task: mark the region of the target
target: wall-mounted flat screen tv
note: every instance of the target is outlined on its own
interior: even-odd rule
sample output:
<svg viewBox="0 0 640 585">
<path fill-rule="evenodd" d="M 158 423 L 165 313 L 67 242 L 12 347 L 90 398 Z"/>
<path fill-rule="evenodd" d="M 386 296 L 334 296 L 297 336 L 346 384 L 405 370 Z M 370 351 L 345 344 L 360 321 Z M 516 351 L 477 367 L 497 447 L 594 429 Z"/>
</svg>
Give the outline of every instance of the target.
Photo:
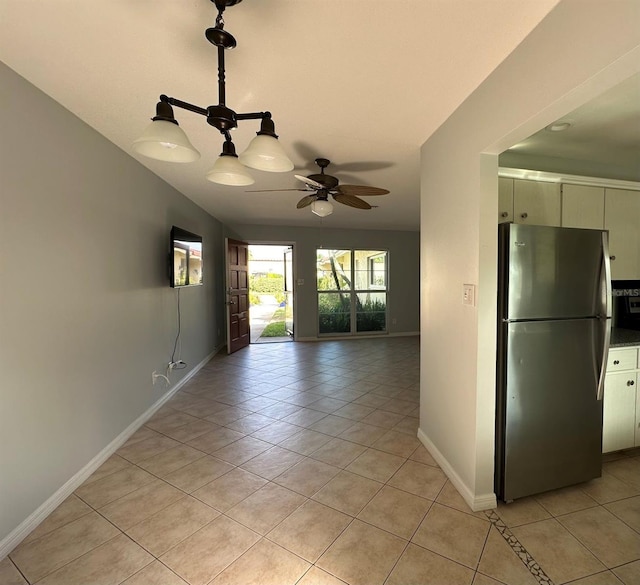
<svg viewBox="0 0 640 585">
<path fill-rule="evenodd" d="M 171 230 L 170 241 L 171 246 L 170 259 L 170 286 L 175 287 L 194 286 L 203 284 L 202 237 L 177 227 L 173 226 Z"/>
</svg>

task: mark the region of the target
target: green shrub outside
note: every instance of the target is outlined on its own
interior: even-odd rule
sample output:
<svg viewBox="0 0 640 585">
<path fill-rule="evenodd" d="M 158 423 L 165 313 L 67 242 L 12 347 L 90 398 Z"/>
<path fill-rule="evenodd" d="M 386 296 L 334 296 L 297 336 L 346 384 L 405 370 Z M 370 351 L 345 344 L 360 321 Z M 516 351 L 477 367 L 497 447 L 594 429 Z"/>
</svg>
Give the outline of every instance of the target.
<svg viewBox="0 0 640 585">
<path fill-rule="evenodd" d="M 252 291 L 250 291 L 249 294 L 249 298 L 250 306 L 253 306 L 261 304 L 261 299 L 259 295 Z"/>
<path fill-rule="evenodd" d="M 250 290 L 257 293 L 270 294 L 282 293 L 284 289 L 284 280 L 282 275 L 274 274 L 270 274 L 265 276 L 250 276 L 249 281 L 249 286 Z"/>
<path fill-rule="evenodd" d="M 350 308 L 350 299 L 348 294 L 344 295 L 321 295 L 318 302 L 319 322 L 319 333 L 341 333 L 350 332 L 351 323 Z M 356 317 L 357 331 L 384 331 L 386 327 L 386 306 L 384 302 L 377 300 L 369 300 L 357 306 Z"/>
<path fill-rule="evenodd" d="M 250 298 L 251 305 L 256 305 L 261 304 L 259 294 L 268 294 L 273 295 L 278 303 L 282 303 L 285 299 L 284 286 L 284 279 L 282 275 L 276 274 L 269 274 L 265 276 L 250 276 L 249 280 Z"/>
</svg>

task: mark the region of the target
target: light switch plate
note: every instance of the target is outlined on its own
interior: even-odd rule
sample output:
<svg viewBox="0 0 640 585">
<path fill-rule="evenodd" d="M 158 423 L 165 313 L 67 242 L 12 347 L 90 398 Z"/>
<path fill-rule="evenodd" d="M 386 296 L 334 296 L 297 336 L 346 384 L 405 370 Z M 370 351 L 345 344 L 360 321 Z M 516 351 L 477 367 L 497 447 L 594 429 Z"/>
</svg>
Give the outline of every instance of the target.
<svg viewBox="0 0 640 585">
<path fill-rule="evenodd" d="M 471 284 L 463 284 L 463 292 L 462 301 L 463 305 L 475 306 L 475 285 Z"/>
</svg>

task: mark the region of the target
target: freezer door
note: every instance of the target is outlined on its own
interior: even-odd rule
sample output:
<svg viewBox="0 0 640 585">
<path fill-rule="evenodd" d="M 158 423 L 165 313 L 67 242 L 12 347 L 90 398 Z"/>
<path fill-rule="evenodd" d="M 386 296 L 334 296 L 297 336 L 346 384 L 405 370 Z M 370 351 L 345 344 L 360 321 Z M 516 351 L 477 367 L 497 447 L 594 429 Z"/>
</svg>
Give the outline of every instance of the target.
<svg viewBox="0 0 640 585">
<path fill-rule="evenodd" d="M 501 283 L 503 299 L 501 318 L 512 320 L 547 319 L 582 317 L 607 314 L 608 259 L 606 252 L 607 231 L 510 224 L 503 224 L 501 231 Z"/>
<path fill-rule="evenodd" d="M 602 401 L 597 399 L 597 384 L 600 366 L 603 329 L 602 322 L 596 319 L 504 323 L 506 342 L 504 358 L 503 385 L 499 390 L 498 438 L 501 461 L 497 462 L 499 476 L 498 495 L 506 501 L 585 481 L 600 476 L 602 447 Z"/>
</svg>

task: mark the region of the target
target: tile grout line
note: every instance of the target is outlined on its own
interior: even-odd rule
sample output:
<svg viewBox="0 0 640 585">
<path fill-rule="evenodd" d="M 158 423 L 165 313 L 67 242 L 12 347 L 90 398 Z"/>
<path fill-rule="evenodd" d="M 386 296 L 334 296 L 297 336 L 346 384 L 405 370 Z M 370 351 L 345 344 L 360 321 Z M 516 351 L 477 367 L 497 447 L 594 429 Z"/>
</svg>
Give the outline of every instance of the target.
<svg viewBox="0 0 640 585">
<path fill-rule="evenodd" d="M 25 583 L 29 584 L 30 582 L 27 578 L 26 576 L 14 561 L 10 557 L 10 555 L 7 555 L 6 559 L 8 559 L 11 564 L 25 581 Z"/>
<path fill-rule="evenodd" d="M 126 531 L 115 525 L 110 519 L 105 516 L 101 510 L 95 507 L 87 502 L 81 497 L 74 493 L 75 497 L 76 497 L 81 501 L 85 503 L 88 507 L 100 516 L 105 520 L 111 524 L 118 530 L 120 535 L 124 535 L 127 539 L 133 541 L 131 542 L 136 542 L 128 535 Z M 145 469 L 145 468 L 141 467 L 140 463 L 144 462 L 146 459 L 139 461 L 134 462 L 134 461 L 129 460 L 125 457 L 122 458 L 133 466 L 138 468 L 144 471 L 150 475 L 155 477 L 156 479 L 168 484 L 169 485 L 173 485 L 163 478 L 156 474 Z M 167 434 L 166 435 L 167 429 L 162 430 L 158 430 L 151 427 L 146 427 L 159 435 L 166 436 L 171 438 L 178 443 L 184 445 L 189 445 L 186 442 L 179 440 L 174 439 Z M 395 413 L 392 411 L 387 411 L 382 408 L 378 407 L 366 407 L 372 409 L 372 412 L 379 411 L 383 411 L 381 412 L 396 414 L 400 416 L 405 418 L 409 417 L 409 413 L 404 414 L 400 413 Z M 299 427 L 301 431 L 307 430 L 308 431 L 312 425 L 305 425 L 305 426 L 294 423 L 287 423 L 298 427 Z M 199 499 L 193 495 L 193 492 L 188 492 L 183 489 L 176 486 L 172 486 L 177 488 L 178 490 L 182 492 L 184 496 L 190 496 Z M 339 435 L 331 434 L 326 432 L 318 431 L 313 431 L 318 433 L 327 435 L 330 439 L 339 438 Z M 362 417 L 357 419 L 351 418 L 343 417 L 351 423 L 356 424 L 362 422 Z M 205 399 L 214 400 L 207 397 L 205 392 L 201 393 L 191 394 L 191 396 L 198 397 Z M 367 449 L 377 450 L 383 453 L 388 453 L 372 445 L 362 445 Z M 195 447 L 191 447 L 195 450 L 201 452 L 203 456 L 211 456 L 215 458 L 215 455 L 206 451 L 201 451 Z M 395 431 L 395 427 L 382 426 L 384 427 L 379 427 L 384 429 L 385 433 Z M 268 408 L 269 407 L 265 407 L 258 410 L 251 409 L 249 412 L 251 413 L 247 416 L 251 416 L 251 414 L 259 414 L 261 410 Z M 355 400 L 357 400 L 363 396 L 369 393 L 371 391 L 367 391 L 361 396 L 354 400 L 348 401 L 344 401 L 348 404 L 356 404 Z M 335 415 L 331 413 L 324 411 L 316 411 L 323 414 L 325 419 L 329 415 L 340 416 L 342 415 Z M 315 451 L 311 453 L 307 454 L 299 454 L 306 459 L 312 459 L 312 456 Z M 243 403 L 237 403 L 239 404 L 226 405 L 230 408 L 241 408 Z M 292 404 L 283 400 L 275 399 L 270 399 L 280 404 Z M 241 464 L 237 465 L 233 463 L 227 462 L 231 464 L 234 469 L 242 469 Z M 252 433 L 248 433 L 244 430 L 240 432 L 246 437 L 250 437 Z M 278 422 L 282 422 L 282 417 L 280 418 L 273 419 L 271 424 Z M 409 460 L 409 457 L 414 453 L 412 453 L 407 456 L 403 455 L 401 456 L 405 461 L 405 462 Z M 318 399 L 318 401 L 322 400 L 326 398 L 331 398 L 331 395 L 320 395 L 324 397 Z M 275 483 L 275 478 L 271 479 L 265 478 L 268 483 Z M 157 560 L 165 566 L 160 559 L 151 553 L 151 556 L 156 560 Z M 279 445 L 279 443 L 273 443 L 270 441 L 265 441 L 273 446 L 271 447 Z M 299 405 L 295 405 L 302 409 L 309 409 L 310 405 L 300 407 Z M 269 540 L 267 535 L 261 535 L 258 533 L 263 539 Z M 217 423 L 220 427 L 227 428 L 231 428 L 230 426 L 222 425 Z M 356 519 L 356 517 L 354 516 L 349 524 L 350 526 Z M 175 413 L 181 412 L 185 412 L 178 409 L 173 409 Z M 195 418 L 202 420 L 207 420 L 203 419 L 196 415 L 188 415 L 191 416 L 195 416 Z M 345 471 L 347 468 L 337 467 L 341 471 Z M 300 494 L 306 497 L 307 501 L 312 499 L 304 494 Z M 244 401 L 249 403 L 254 398 L 250 398 Z M 111 474 L 107 474 L 107 476 L 117 472 L 120 470 L 114 470 Z M 393 400 L 393 398 L 384 396 L 385 399 L 389 398 L 389 401 Z M 226 513 L 218 511 L 221 515 L 226 516 Z M 144 550 L 146 550 L 143 545 L 138 545 Z M 185 423 L 185 425 L 179 425 L 179 427 L 188 425 L 190 423 Z M 90 553 L 92 551 L 87 551 L 83 556 Z M 361 445 L 361 443 L 354 442 L 354 444 Z M 176 430 L 172 428 L 167 430 L 169 431 Z M 172 413 L 168 413 L 167 416 L 171 416 Z M 153 455 L 149 457 L 150 459 L 156 455 Z M 386 485 L 386 482 L 379 482 L 382 483 Z M 380 426 L 375 424 L 371 426 Z M 342 439 L 346 441 L 351 442 L 346 439 Z M 256 432 L 261 429 L 257 429 L 257 430 L 253 432 Z M 401 433 L 401 431 L 397 431 L 395 432 Z M 321 447 L 315 450 L 318 451 Z M 212 507 L 215 511 L 215 507 L 209 506 Z M 260 396 L 261 395 L 257 395 L 256 398 Z M 312 411 L 316 409 L 311 408 Z M 340 391 L 336 391 L 337 394 Z M 272 418 L 266 415 L 268 418 Z M 241 416 L 239 420 L 243 418 Z M 235 442 L 233 440 L 231 444 Z M 257 458 L 260 455 L 256 455 Z M 359 476 L 360 474 L 355 473 Z M 235 422 L 234 420 L 230 422 Z M 367 477 L 366 475 L 362 477 Z M 124 497 L 129 494 L 126 494 Z M 189 464 L 185 464 L 185 466 L 187 465 Z M 205 505 L 207 505 L 206 503 L 205 501 Z M 251 528 L 247 527 L 251 530 Z M 321 385 L 322 383 L 318 384 Z M 223 461 L 225 460 L 220 459 Z M 223 404 L 225 403 L 220 403 Z M 405 434 L 407 433 L 402 433 Z M 291 451 L 294 452 L 296 451 Z M 294 491 L 296 490 L 291 490 Z M 109 504 L 104 504 L 107 505 Z M 167 507 L 169 506 L 164 506 Z M 346 526 L 345 529 L 346 531 Z M 118 537 L 113 537 L 116 538 Z M 135 543 L 138 544 L 140 543 Z M 97 548 L 99 547 L 94 547 Z M 146 551 L 149 552 L 151 551 Z"/>
<path fill-rule="evenodd" d="M 553 581 L 549 577 L 517 538 L 505 524 L 494 510 L 490 510 L 484 512 L 491 523 L 499 532 L 509 546 L 523 563 L 527 569 L 537 581 L 541 585 L 554 585 Z"/>
</svg>

